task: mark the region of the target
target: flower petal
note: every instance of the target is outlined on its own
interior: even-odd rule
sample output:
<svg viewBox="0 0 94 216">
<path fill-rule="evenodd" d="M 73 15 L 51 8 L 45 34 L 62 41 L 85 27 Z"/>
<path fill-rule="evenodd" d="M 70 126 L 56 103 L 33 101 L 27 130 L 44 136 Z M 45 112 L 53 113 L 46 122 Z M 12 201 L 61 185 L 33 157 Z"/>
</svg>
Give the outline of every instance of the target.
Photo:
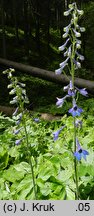
<svg viewBox="0 0 94 216">
<path fill-rule="evenodd" d="M 77 152 L 75 152 L 74 155 L 79 162 L 81 159 L 81 155 L 82 157 L 81 153 Z"/>
</svg>

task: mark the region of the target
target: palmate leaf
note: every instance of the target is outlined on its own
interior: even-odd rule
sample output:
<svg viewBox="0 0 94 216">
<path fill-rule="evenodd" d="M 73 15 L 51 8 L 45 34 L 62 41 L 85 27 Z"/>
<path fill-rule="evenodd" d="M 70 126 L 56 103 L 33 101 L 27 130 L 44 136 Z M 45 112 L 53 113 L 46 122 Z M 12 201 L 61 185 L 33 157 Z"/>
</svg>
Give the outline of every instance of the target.
<svg viewBox="0 0 94 216">
<path fill-rule="evenodd" d="M 58 176 L 58 178 L 61 182 L 65 182 L 65 184 L 68 180 L 69 179 L 72 177 L 73 173 L 73 171 L 71 170 L 64 170 L 60 171 L 60 172 Z"/>
<path fill-rule="evenodd" d="M 64 199 L 69 200 L 75 200 L 75 194 L 67 185 L 66 188 L 66 198 Z"/>
<path fill-rule="evenodd" d="M 17 195 L 17 199 L 26 199 L 27 195 L 31 192 L 29 191 L 32 191 L 33 187 L 32 176 L 31 174 L 27 174 L 24 178 L 19 184 L 16 191 Z"/>
<path fill-rule="evenodd" d="M 30 168 L 28 164 L 29 163 L 23 162 L 22 163 L 10 166 L 10 168 L 9 169 L 4 171 L 3 176 L 4 179 L 10 182 L 12 182 L 19 181 L 19 180 L 23 179 L 24 176 L 29 170 L 30 172 Z"/>
<path fill-rule="evenodd" d="M 7 117 L 6 117 L 0 113 L 0 129 L 5 129 L 3 128 L 7 129 L 7 128 L 12 126 L 14 123 L 14 122 L 11 118 Z"/>
<path fill-rule="evenodd" d="M 58 200 L 60 199 L 61 196 L 63 200 L 64 199 L 65 193 L 65 188 L 64 184 L 62 184 L 59 180 L 54 177 L 50 177 L 46 182 L 41 179 L 37 179 L 37 184 L 39 188 L 40 194 L 42 195 L 42 199 L 43 197 L 46 198 L 47 196 L 47 199 L 52 199 L 56 198 L 54 199 Z"/>
<path fill-rule="evenodd" d="M 17 146 L 13 146 L 13 148 L 12 146 L 10 150 L 9 148 L 9 152 L 8 152 L 11 157 L 13 158 L 17 158 L 19 156 L 19 152 L 17 148 Z"/>
<path fill-rule="evenodd" d="M 43 196 L 47 196 L 50 195 L 51 191 L 51 187 L 50 182 L 45 182 L 41 188 L 40 187 L 40 192 Z"/>
<path fill-rule="evenodd" d="M 26 162 L 21 162 L 20 164 L 16 165 L 14 165 L 14 167 L 18 172 L 22 172 L 23 169 L 24 174 L 26 171 L 27 173 L 32 171 L 31 170 L 30 165 Z"/>
<path fill-rule="evenodd" d="M 7 149 L 2 146 L 0 146 L 0 169 L 2 169 L 6 168 L 8 164 L 9 156 L 7 150 Z"/>
<path fill-rule="evenodd" d="M 58 171 L 54 165 L 48 160 L 45 160 L 43 164 L 40 164 L 40 166 L 38 170 L 38 178 L 40 178 L 45 181 L 46 181 L 52 176 L 56 176 L 58 172 Z"/>
</svg>

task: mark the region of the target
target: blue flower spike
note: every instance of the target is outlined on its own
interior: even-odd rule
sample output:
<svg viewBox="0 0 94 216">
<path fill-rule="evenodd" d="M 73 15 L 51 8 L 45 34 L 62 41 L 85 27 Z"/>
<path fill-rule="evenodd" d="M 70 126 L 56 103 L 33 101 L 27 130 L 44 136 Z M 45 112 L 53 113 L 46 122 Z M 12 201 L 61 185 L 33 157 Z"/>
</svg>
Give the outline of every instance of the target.
<svg viewBox="0 0 94 216">
<path fill-rule="evenodd" d="M 76 137 L 76 142 L 77 150 L 78 151 L 74 152 L 74 155 L 79 162 L 83 157 L 86 161 L 86 156 L 89 155 L 88 151 L 87 151 L 83 149 L 82 148 L 77 138 Z"/>
</svg>

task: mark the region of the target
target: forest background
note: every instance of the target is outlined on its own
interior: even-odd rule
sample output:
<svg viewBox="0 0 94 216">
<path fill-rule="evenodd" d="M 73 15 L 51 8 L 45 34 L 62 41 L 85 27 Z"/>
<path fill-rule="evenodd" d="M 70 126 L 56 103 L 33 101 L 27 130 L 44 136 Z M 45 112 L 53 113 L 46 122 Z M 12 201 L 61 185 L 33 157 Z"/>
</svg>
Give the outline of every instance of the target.
<svg viewBox="0 0 94 216">
<path fill-rule="evenodd" d="M 21 63 L 53 71 L 58 68 L 60 62 L 62 62 L 62 53 L 59 52 L 58 49 L 59 46 L 65 42 L 62 36 L 63 32 L 63 27 L 68 24 L 68 19 L 65 19 L 64 14 L 63 16 L 64 11 L 68 9 L 68 4 L 74 2 L 71 0 L 42 0 L 44 1 L 36 0 L 18 0 L 20 1 L 12 0 L 0 0 L 0 57 L 4 58 Z M 80 21 L 80 25 L 84 26 L 86 29 L 85 33 L 82 36 L 82 53 L 85 57 L 85 61 L 82 64 L 82 68 L 76 72 L 76 77 L 79 77 L 87 79 L 92 80 L 94 79 L 94 71 L 93 73 L 94 67 L 94 2 L 90 0 L 76 0 L 77 4 L 79 8 L 84 10 L 84 15 Z M 1 85 L 0 98 L 0 102 L 3 104 L 7 103 L 8 99 L 8 95 L 4 87 L 6 84 L 4 78 L 0 75 L 2 80 Z M 33 84 L 32 82 L 32 86 L 36 85 L 35 79 Z M 41 91 L 41 87 L 39 87 L 39 91 Z M 36 90 L 33 87 L 32 91 Z M 6 97 L 4 102 L 3 97 Z M 34 98 L 36 98 L 35 95 L 34 93 Z M 68 71 L 65 72 L 68 74 Z M 37 93 L 40 94 L 40 92 Z"/>
<path fill-rule="evenodd" d="M 58 53 L 58 46 L 62 44 L 63 40 L 62 36 L 63 32 L 63 27 L 68 23 L 68 19 L 63 16 L 63 12 L 68 8 L 68 4 L 72 2 L 71 0 L 46 0 L 42 1 L 38 0 L 18 0 L 20 1 L 12 0 L 0 0 L 0 56 L 11 60 L 30 64 L 30 65 L 51 70 L 55 70 L 58 66 L 59 62 L 63 55 Z M 85 60 L 83 64 L 83 68 L 90 69 L 93 74 L 94 64 L 94 2 L 89 0 L 76 0 L 77 4 L 79 8 L 84 10 L 84 15 L 80 22 L 84 27 L 85 25 L 86 31 L 83 35 L 82 41 L 83 47 L 82 51 L 85 57 Z"/>
</svg>

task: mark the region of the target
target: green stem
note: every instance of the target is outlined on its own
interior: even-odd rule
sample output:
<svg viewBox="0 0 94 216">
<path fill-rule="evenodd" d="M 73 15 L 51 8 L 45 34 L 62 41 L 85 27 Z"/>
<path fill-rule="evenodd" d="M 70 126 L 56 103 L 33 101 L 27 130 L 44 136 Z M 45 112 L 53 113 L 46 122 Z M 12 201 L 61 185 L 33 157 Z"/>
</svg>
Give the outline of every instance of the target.
<svg viewBox="0 0 94 216">
<path fill-rule="evenodd" d="M 75 57 L 75 39 L 73 36 L 73 45 L 72 49 L 71 64 L 71 69 L 72 81 L 73 89 L 74 91 L 74 87 L 75 75 L 75 67 L 73 61 L 73 60 Z M 74 167 L 75 181 L 76 187 L 75 200 L 78 200 L 79 198 L 79 191 L 78 182 L 77 167 L 77 162 L 75 157 L 74 159 Z M 74 141 L 73 139 L 74 143 L 74 152 L 76 152 L 76 131 L 75 122 L 76 120 L 74 116 L 73 120 L 74 118 Z M 72 98 L 74 101 L 75 97 L 75 96 L 73 96 Z"/>
<path fill-rule="evenodd" d="M 29 162 L 31 169 L 32 176 L 33 184 L 34 192 L 35 200 L 37 200 L 37 194 L 36 190 L 35 179 L 34 174 L 33 165 L 31 160 L 31 156 L 29 147 L 28 134 L 27 132 L 25 119 L 23 117 L 23 123 L 26 137 L 27 149 L 28 156 L 29 160 Z"/>
<path fill-rule="evenodd" d="M 74 165 L 75 177 L 76 191 L 75 196 L 75 200 L 78 200 L 79 198 L 79 192 L 78 181 L 77 168 L 77 161 L 75 157 L 74 160 Z M 75 116 L 74 118 L 74 152 L 76 152 L 76 133 L 75 120 Z"/>
</svg>

